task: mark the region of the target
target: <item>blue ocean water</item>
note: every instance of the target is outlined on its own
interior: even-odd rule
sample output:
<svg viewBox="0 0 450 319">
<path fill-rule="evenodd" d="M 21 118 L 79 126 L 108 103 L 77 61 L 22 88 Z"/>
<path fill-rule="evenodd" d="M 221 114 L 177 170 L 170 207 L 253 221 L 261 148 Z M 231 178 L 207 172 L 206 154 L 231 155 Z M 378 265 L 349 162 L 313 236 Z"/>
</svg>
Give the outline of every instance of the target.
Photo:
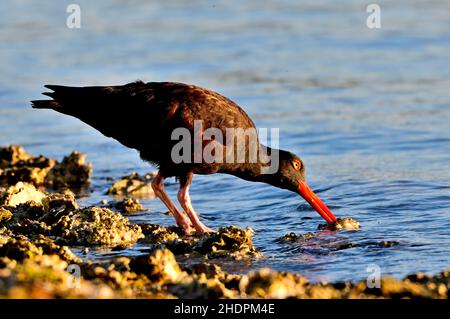
<svg viewBox="0 0 450 319">
<path fill-rule="evenodd" d="M 81 9 L 81 29 L 69 29 L 66 25 L 66 3 L 54 1 L 6 1 L 0 3 L 0 145 L 19 143 L 32 153 L 60 158 L 74 150 L 85 152 L 94 167 L 91 195 L 80 200 L 85 206 L 110 198 L 104 194 L 113 179 L 134 171 L 142 173 L 154 170 L 139 159 L 137 152 L 129 150 L 75 119 L 49 111 L 30 109 L 29 100 L 40 98 L 44 84 L 87 85 L 123 84 L 134 80 L 187 82 L 211 88 L 234 100 L 245 109 L 260 128 L 280 128 L 280 146 L 300 155 L 306 164 L 309 183 L 338 217 L 355 217 L 362 225 L 359 231 L 322 234 L 309 242 L 284 244 L 274 241 L 289 232 L 302 233 L 316 230 L 321 218 L 297 195 L 265 185 L 249 183 L 226 175 L 195 176 L 191 192 L 194 206 L 208 226 L 251 226 L 255 231 L 254 243 L 265 255 L 264 259 L 242 263 L 226 263 L 228 270 L 243 271 L 264 266 L 301 273 L 312 280 L 357 280 L 367 276 L 367 267 L 372 264 L 380 265 L 382 273 L 400 277 L 415 271 L 437 272 L 450 266 L 450 15 L 450 4 L 443 1 L 380 1 L 382 29 L 369 29 L 366 25 L 366 3 L 362 1 L 188 1 L 77 1 Z M 142 202 L 151 212 L 134 215 L 133 221 L 170 225 L 174 220 L 164 214 L 166 208 L 157 200 L 149 199 Z M 92 257 L 104 258 L 114 254 L 138 254 L 146 247 L 138 246 L 123 252 L 93 251 Z M 175 198 L 177 189 L 176 180 L 168 180 L 168 193 Z M 397 245 L 383 248 L 373 243 L 396 240 Z"/>
</svg>

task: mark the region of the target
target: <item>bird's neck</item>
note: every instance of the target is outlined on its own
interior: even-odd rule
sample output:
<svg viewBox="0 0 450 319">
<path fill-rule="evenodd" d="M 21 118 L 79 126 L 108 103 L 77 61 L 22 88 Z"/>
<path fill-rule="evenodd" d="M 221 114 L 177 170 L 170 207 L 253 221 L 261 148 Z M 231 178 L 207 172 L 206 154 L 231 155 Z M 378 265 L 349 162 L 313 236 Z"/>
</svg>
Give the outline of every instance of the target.
<svg viewBox="0 0 450 319">
<path fill-rule="evenodd" d="M 272 182 L 275 178 L 273 177 L 278 173 L 279 159 L 280 149 L 271 148 L 262 144 L 259 144 L 257 161 L 253 163 L 244 163 L 235 166 L 235 168 L 231 174 L 241 178 L 245 180 L 251 181 L 262 182 L 272 184 Z"/>
</svg>

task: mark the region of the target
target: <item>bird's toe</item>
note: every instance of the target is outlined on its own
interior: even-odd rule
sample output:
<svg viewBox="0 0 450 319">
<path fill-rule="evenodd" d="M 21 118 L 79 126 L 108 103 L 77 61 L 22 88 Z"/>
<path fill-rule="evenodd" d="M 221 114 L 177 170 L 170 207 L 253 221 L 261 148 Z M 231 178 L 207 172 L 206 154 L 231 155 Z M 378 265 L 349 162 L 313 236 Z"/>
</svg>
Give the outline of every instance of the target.
<svg viewBox="0 0 450 319">
<path fill-rule="evenodd" d="M 204 234 L 211 234 L 216 232 L 217 231 L 206 226 L 202 226 L 204 227 L 198 228 L 196 230 L 197 234 L 203 235 Z"/>
</svg>

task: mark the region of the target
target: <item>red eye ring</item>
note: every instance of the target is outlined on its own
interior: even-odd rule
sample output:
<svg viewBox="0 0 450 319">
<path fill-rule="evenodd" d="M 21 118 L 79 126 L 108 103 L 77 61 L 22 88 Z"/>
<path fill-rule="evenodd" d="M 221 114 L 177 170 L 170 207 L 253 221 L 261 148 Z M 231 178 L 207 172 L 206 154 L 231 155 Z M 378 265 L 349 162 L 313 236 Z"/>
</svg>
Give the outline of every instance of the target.
<svg viewBox="0 0 450 319">
<path fill-rule="evenodd" d="M 301 163 L 297 160 L 294 160 L 293 159 L 292 164 L 295 170 L 299 171 L 301 167 Z"/>
</svg>

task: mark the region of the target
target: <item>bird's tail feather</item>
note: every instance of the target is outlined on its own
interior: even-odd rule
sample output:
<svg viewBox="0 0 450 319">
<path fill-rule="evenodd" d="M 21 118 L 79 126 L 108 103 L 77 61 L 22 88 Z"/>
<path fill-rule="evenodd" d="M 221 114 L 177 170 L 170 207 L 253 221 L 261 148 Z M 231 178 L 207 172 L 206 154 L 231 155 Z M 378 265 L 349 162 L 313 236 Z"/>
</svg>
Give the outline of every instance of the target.
<svg viewBox="0 0 450 319">
<path fill-rule="evenodd" d="M 38 109 L 52 109 L 62 113 L 67 113 L 71 106 L 71 101 L 76 99 L 79 88 L 62 86 L 60 85 L 46 85 L 44 86 L 54 92 L 43 92 L 42 94 L 50 97 L 54 100 L 37 100 L 31 101 L 32 107 Z"/>
<path fill-rule="evenodd" d="M 53 100 L 34 100 L 32 101 L 31 102 L 32 108 L 41 109 L 51 109 L 56 110 L 62 107 L 61 106 L 58 102 L 57 102 Z"/>
</svg>

